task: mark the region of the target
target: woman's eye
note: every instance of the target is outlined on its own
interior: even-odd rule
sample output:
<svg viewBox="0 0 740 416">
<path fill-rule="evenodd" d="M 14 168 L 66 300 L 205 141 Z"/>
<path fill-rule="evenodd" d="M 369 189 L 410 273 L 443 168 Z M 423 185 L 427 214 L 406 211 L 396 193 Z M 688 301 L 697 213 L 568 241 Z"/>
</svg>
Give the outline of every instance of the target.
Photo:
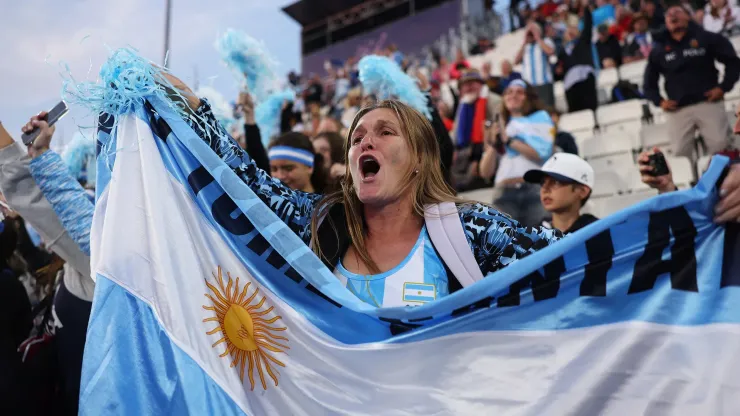
<svg viewBox="0 0 740 416">
<path fill-rule="evenodd" d="M 393 135 L 393 132 L 386 130 L 387 131 L 383 131 L 382 134 L 383 135 Z"/>
<path fill-rule="evenodd" d="M 362 138 L 361 136 L 357 136 L 352 139 L 352 144 L 355 145 L 361 142 Z"/>
</svg>

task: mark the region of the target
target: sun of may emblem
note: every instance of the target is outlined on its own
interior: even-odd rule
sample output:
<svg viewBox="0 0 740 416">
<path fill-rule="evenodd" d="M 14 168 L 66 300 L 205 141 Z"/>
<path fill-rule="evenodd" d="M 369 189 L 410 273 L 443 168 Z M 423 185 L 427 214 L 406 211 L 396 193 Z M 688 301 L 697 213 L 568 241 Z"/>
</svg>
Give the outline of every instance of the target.
<svg viewBox="0 0 740 416">
<path fill-rule="evenodd" d="M 264 317 L 275 309 L 271 306 L 265 309 L 265 295 L 258 299 L 259 288 L 255 288 L 251 295 L 247 297 L 252 282 L 247 282 L 240 291 L 239 277 L 234 281 L 227 271 L 228 282 L 225 286 L 221 266 L 217 272 L 213 276 L 219 286 L 217 288 L 206 280 L 206 284 L 214 295 L 206 294 L 207 298 L 211 300 L 213 306 L 203 305 L 204 309 L 215 312 L 216 316 L 204 319 L 203 322 L 216 322 L 218 326 L 206 334 L 212 335 L 220 332 L 223 336 L 211 346 L 214 347 L 225 342 L 227 348 L 219 357 L 224 357 L 230 354 L 233 359 L 231 367 L 239 366 L 239 377 L 244 383 L 245 365 L 252 390 L 255 386 L 254 371 L 258 373 L 263 389 L 267 389 L 264 370 L 278 386 L 277 370 L 272 365 L 286 367 L 283 363 L 274 357 L 273 354 L 284 353 L 289 347 L 280 341 L 288 342 L 288 338 L 276 334 L 286 331 L 286 327 L 273 324 L 282 319 L 280 315 L 268 319 Z"/>
</svg>

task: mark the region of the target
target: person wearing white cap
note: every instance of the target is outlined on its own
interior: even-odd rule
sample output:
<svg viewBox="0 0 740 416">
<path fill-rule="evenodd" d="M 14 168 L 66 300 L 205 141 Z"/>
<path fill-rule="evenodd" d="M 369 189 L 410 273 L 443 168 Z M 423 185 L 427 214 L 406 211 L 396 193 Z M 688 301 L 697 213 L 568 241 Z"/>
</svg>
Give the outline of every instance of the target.
<svg viewBox="0 0 740 416">
<path fill-rule="evenodd" d="M 594 170 L 587 162 L 576 155 L 567 153 L 556 153 L 539 169 L 530 170 L 523 175 L 526 182 L 541 184 L 540 199 L 545 210 L 551 214 L 551 218 L 543 220 L 543 225 L 549 228 L 554 228 L 566 233 L 572 233 L 594 222 L 599 219 L 590 214 L 581 214 L 581 210 L 591 195 L 594 182 Z"/>
</svg>

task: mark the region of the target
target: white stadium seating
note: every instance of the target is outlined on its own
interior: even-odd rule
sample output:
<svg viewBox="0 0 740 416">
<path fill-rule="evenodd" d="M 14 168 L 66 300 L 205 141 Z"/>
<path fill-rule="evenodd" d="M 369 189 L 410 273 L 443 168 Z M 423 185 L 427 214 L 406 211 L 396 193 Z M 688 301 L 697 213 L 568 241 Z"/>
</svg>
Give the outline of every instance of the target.
<svg viewBox="0 0 740 416">
<path fill-rule="evenodd" d="M 697 173 L 701 175 L 708 165 L 711 157 L 703 156 L 693 165 L 689 159 L 671 156 L 671 138 L 668 134 L 665 114 L 661 108 L 646 100 L 633 100 L 605 105 L 604 100 L 609 99 L 613 88 L 622 79 L 636 84 L 642 89 L 647 60 L 622 65 L 619 69 L 603 69 L 598 74 L 597 87 L 601 104 L 595 114 L 589 110 L 561 115 L 559 129 L 573 135 L 579 147 L 580 153 L 594 168 L 596 181 L 592 197 L 582 210 L 602 218 L 654 196 L 658 193 L 642 183 L 635 159 L 639 151 L 656 147 L 661 148 L 665 154 L 675 182 L 679 188 L 687 188 L 695 182 Z M 468 59 L 474 66 L 491 61 L 494 74 L 500 69 L 500 62 L 504 59 L 513 60 L 523 40 L 524 30 L 504 35 L 497 40 L 498 47 L 488 53 Z M 735 110 L 740 102 L 740 82 L 725 95 L 725 108 L 732 124 L 735 120 Z M 491 203 L 493 196 L 493 188 L 461 193 L 462 198 Z M 554 84 L 556 108 L 565 112 L 567 108 L 563 83 L 559 81 Z M 652 123 L 643 125 L 643 103 L 647 103 L 653 118 Z M 736 50 L 740 52 L 740 35 L 730 39 Z M 660 93 L 665 94 L 664 80 L 662 76 L 659 82 Z M 718 63 L 717 68 L 723 73 L 724 66 Z M 595 132 L 595 123 L 599 127 Z"/>
<path fill-rule="evenodd" d="M 579 148 L 582 157 L 589 160 L 607 156 L 630 152 L 640 144 L 634 132 L 615 130 L 617 131 L 608 131 L 600 133 L 592 138 L 585 141 Z"/>
<path fill-rule="evenodd" d="M 637 169 L 631 151 L 627 151 L 618 154 L 592 159 L 587 159 L 587 160 L 594 170 L 596 177 L 605 172 L 630 172 L 634 169 Z"/>
<path fill-rule="evenodd" d="M 643 112 L 642 107 L 643 102 L 637 99 L 633 99 L 612 104 L 604 105 L 597 108 L 596 119 L 601 127 L 606 127 L 623 122 L 629 121 L 640 120 Z"/>
<path fill-rule="evenodd" d="M 659 147 L 666 153 L 671 153 L 670 144 L 670 138 L 668 134 L 667 127 L 665 124 L 654 124 L 642 126 L 640 133 L 642 148 L 648 150 L 654 147 Z"/>
</svg>

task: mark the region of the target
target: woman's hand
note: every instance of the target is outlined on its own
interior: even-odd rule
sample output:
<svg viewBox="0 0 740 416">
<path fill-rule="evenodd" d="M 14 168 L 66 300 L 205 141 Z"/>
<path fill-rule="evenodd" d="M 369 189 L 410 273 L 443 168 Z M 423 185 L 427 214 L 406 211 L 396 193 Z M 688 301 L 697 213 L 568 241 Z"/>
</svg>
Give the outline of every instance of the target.
<svg viewBox="0 0 740 416">
<path fill-rule="evenodd" d="M 715 207 L 715 222 L 722 223 L 733 221 L 740 221 L 740 164 L 733 164 L 720 187 L 720 200 Z"/>
<path fill-rule="evenodd" d="M 238 104 L 244 117 L 245 124 L 250 125 L 255 125 L 254 104 L 253 100 L 250 93 L 245 91 L 239 93 Z"/>
<path fill-rule="evenodd" d="M 649 164 L 649 157 L 653 154 L 661 152 L 659 148 L 655 147 L 650 151 L 646 151 L 640 154 L 638 158 L 638 165 L 642 182 L 654 189 L 658 190 L 660 194 L 674 191 L 676 190 L 676 186 L 673 181 L 672 174 L 669 167 L 669 173 L 661 176 L 653 176 L 649 174 L 653 169 Z"/>
<path fill-rule="evenodd" d="M 28 154 L 34 159 L 49 150 L 51 140 L 55 130 L 55 126 L 49 127 L 49 126 L 46 120 L 49 112 L 44 111 L 30 118 L 32 119 L 22 127 L 22 133 L 29 133 L 39 128 L 39 133 L 35 140 L 28 146 Z"/>
<path fill-rule="evenodd" d="M 346 165 L 338 163 L 334 163 L 330 168 L 330 172 L 329 173 L 331 178 L 334 179 L 340 178 L 346 175 Z"/>
</svg>

